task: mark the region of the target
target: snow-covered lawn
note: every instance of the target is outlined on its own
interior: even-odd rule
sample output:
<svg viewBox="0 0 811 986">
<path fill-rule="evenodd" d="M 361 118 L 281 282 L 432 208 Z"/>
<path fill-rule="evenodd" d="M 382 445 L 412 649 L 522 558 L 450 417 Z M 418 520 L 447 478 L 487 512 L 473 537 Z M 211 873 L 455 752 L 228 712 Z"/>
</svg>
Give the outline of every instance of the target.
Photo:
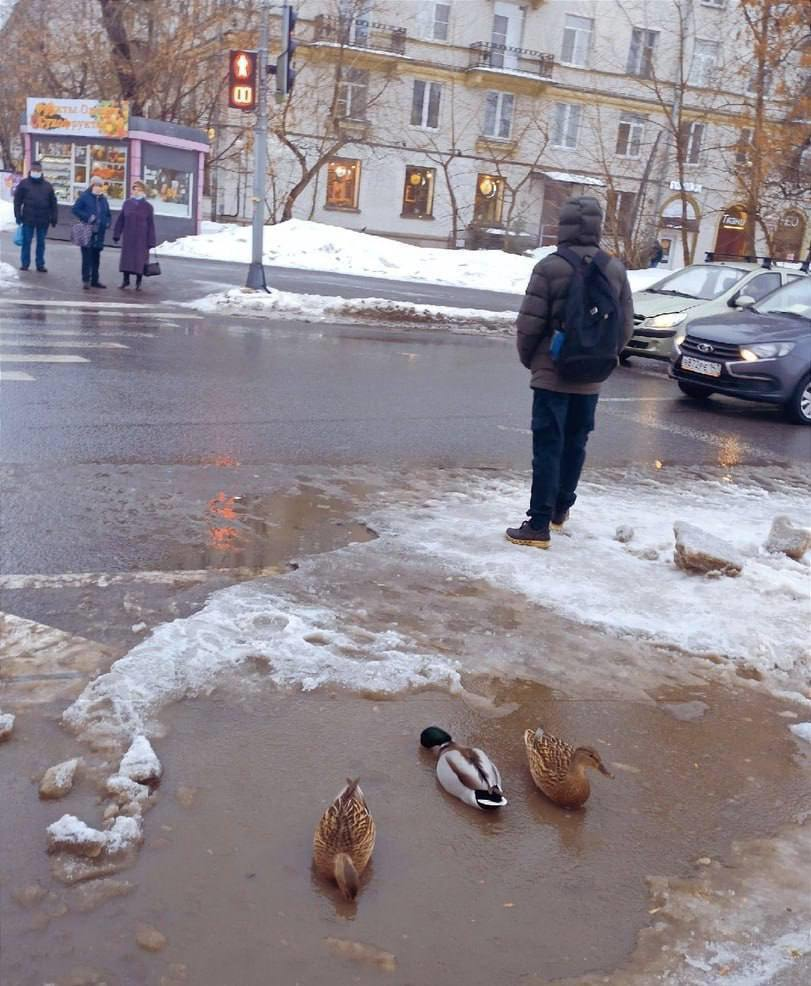
<svg viewBox="0 0 811 986">
<path fill-rule="evenodd" d="M 493 250 L 450 250 L 420 247 L 381 237 L 303 220 L 293 220 L 264 228 L 264 263 L 283 267 L 441 284 L 511 293 L 524 293 L 536 259 Z M 251 227 L 206 222 L 201 234 L 163 243 L 158 248 L 160 255 L 249 263 L 251 254 Z M 648 284 L 664 276 L 666 271 L 643 271 L 640 285 Z"/>
</svg>

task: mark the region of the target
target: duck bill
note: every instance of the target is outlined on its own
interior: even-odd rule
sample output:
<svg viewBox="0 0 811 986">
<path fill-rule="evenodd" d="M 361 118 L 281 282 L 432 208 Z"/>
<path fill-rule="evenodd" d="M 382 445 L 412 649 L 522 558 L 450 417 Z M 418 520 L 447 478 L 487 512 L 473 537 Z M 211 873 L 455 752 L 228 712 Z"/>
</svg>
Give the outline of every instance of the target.
<svg viewBox="0 0 811 986">
<path fill-rule="evenodd" d="M 606 768 L 604 764 L 600 763 L 598 766 L 598 768 L 601 773 L 609 778 L 614 779 L 614 775 Z"/>
</svg>

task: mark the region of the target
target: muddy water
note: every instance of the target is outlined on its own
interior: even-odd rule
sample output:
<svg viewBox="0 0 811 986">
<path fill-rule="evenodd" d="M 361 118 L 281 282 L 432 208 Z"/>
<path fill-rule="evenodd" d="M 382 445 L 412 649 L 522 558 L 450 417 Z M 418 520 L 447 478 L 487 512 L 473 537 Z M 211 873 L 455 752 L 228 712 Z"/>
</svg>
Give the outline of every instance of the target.
<svg viewBox="0 0 811 986">
<path fill-rule="evenodd" d="M 654 693 L 655 704 L 632 701 L 563 701 L 539 685 L 518 681 L 491 688 L 491 704 L 431 691 L 385 702 L 337 692 L 279 693 L 257 672 L 238 688 L 222 686 L 211 698 L 174 706 L 163 715 L 169 734 L 156 744 L 166 769 L 158 803 L 146 818 L 147 843 L 134 867 L 120 876 L 136 887 L 89 914 L 77 913 L 76 891 L 50 882 L 43 827 L 66 809 L 95 822 L 94 786 L 87 777 L 63 804 L 38 804 L 28 777 L 65 752 L 65 740 L 53 724 L 22 720 L 16 741 L 2 749 L 7 786 L 0 823 L 4 933 L 0 980 L 4 986 L 191 983 L 197 986 L 274 986 L 388 982 L 412 986 L 434 983 L 498 984 L 537 983 L 597 970 L 609 973 L 628 960 L 639 930 L 650 922 L 647 875 L 692 876 L 699 857 L 726 858 L 733 839 L 768 836 L 801 816 L 811 806 L 808 772 L 788 731 L 785 704 L 742 686 L 671 688 Z M 309 859 L 313 826 L 346 775 L 360 775 L 378 825 L 378 842 L 368 879 L 356 907 L 348 906 L 311 874 Z M 541 721 L 547 729 L 596 745 L 617 775 L 613 782 L 597 775 L 586 811 L 566 814 L 549 803 L 531 786 L 522 758 L 521 730 Z M 461 739 L 475 738 L 500 764 L 511 805 L 498 815 L 479 814 L 446 796 L 435 783 L 431 758 L 417 747 L 420 728 L 438 722 Z M 134 944 L 137 923 L 155 925 L 169 940 L 162 952 L 152 955 Z M 16 904 L 10 894 L 37 880 L 56 896 L 30 908 Z M 339 942 L 358 942 L 394 955 L 393 960 Z"/>
</svg>

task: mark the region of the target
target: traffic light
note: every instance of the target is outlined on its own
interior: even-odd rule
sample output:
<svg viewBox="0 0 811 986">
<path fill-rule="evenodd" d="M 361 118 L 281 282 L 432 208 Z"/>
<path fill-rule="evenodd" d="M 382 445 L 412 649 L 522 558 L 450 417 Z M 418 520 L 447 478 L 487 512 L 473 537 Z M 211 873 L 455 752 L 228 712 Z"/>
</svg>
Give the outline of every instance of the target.
<svg viewBox="0 0 811 986">
<path fill-rule="evenodd" d="M 257 52 L 246 50 L 231 50 L 230 53 L 228 83 L 229 81 L 228 98 L 229 107 L 247 111 L 256 109 L 258 93 L 257 62 Z"/>
<path fill-rule="evenodd" d="M 295 72 L 293 68 L 293 54 L 298 44 L 293 37 L 297 16 L 290 5 L 284 5 L 282 13 L 282 23 L 281 32 L 282 50 L 276 66 L 276 83 L 277 93 L 281 96 L 288 96 L 293 88 L 295 77 Z"/>
</svg>

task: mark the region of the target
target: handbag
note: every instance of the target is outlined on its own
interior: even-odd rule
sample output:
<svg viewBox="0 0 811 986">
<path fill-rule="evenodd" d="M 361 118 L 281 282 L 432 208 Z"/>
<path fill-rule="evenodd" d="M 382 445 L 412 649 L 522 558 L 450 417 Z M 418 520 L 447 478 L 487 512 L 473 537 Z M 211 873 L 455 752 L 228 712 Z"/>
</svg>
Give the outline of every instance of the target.
<svg viewBox="0 0 811 986">
<path fill-rule="evenodd" d="M 13 242 L 15 246 L 21 247 L 23 244 L 23 227 L 20 223 L 16 228 L 14 233 Z"/>
<path fill-rule="evenodd" d="M 148 260 L 144 267 L 143 275 L 146 277 L 159 276 L 161 273 L 161 267 L 156 257 L 152 260 Z"/>
<path fill-rule="evenodd" d="M 77 222 L 71 226 L 71 242 L 76 245 L 82 248 L 88 247 L 93 236 L 94 230 L 92 225 L 84 222 Z"/>
</svg>

